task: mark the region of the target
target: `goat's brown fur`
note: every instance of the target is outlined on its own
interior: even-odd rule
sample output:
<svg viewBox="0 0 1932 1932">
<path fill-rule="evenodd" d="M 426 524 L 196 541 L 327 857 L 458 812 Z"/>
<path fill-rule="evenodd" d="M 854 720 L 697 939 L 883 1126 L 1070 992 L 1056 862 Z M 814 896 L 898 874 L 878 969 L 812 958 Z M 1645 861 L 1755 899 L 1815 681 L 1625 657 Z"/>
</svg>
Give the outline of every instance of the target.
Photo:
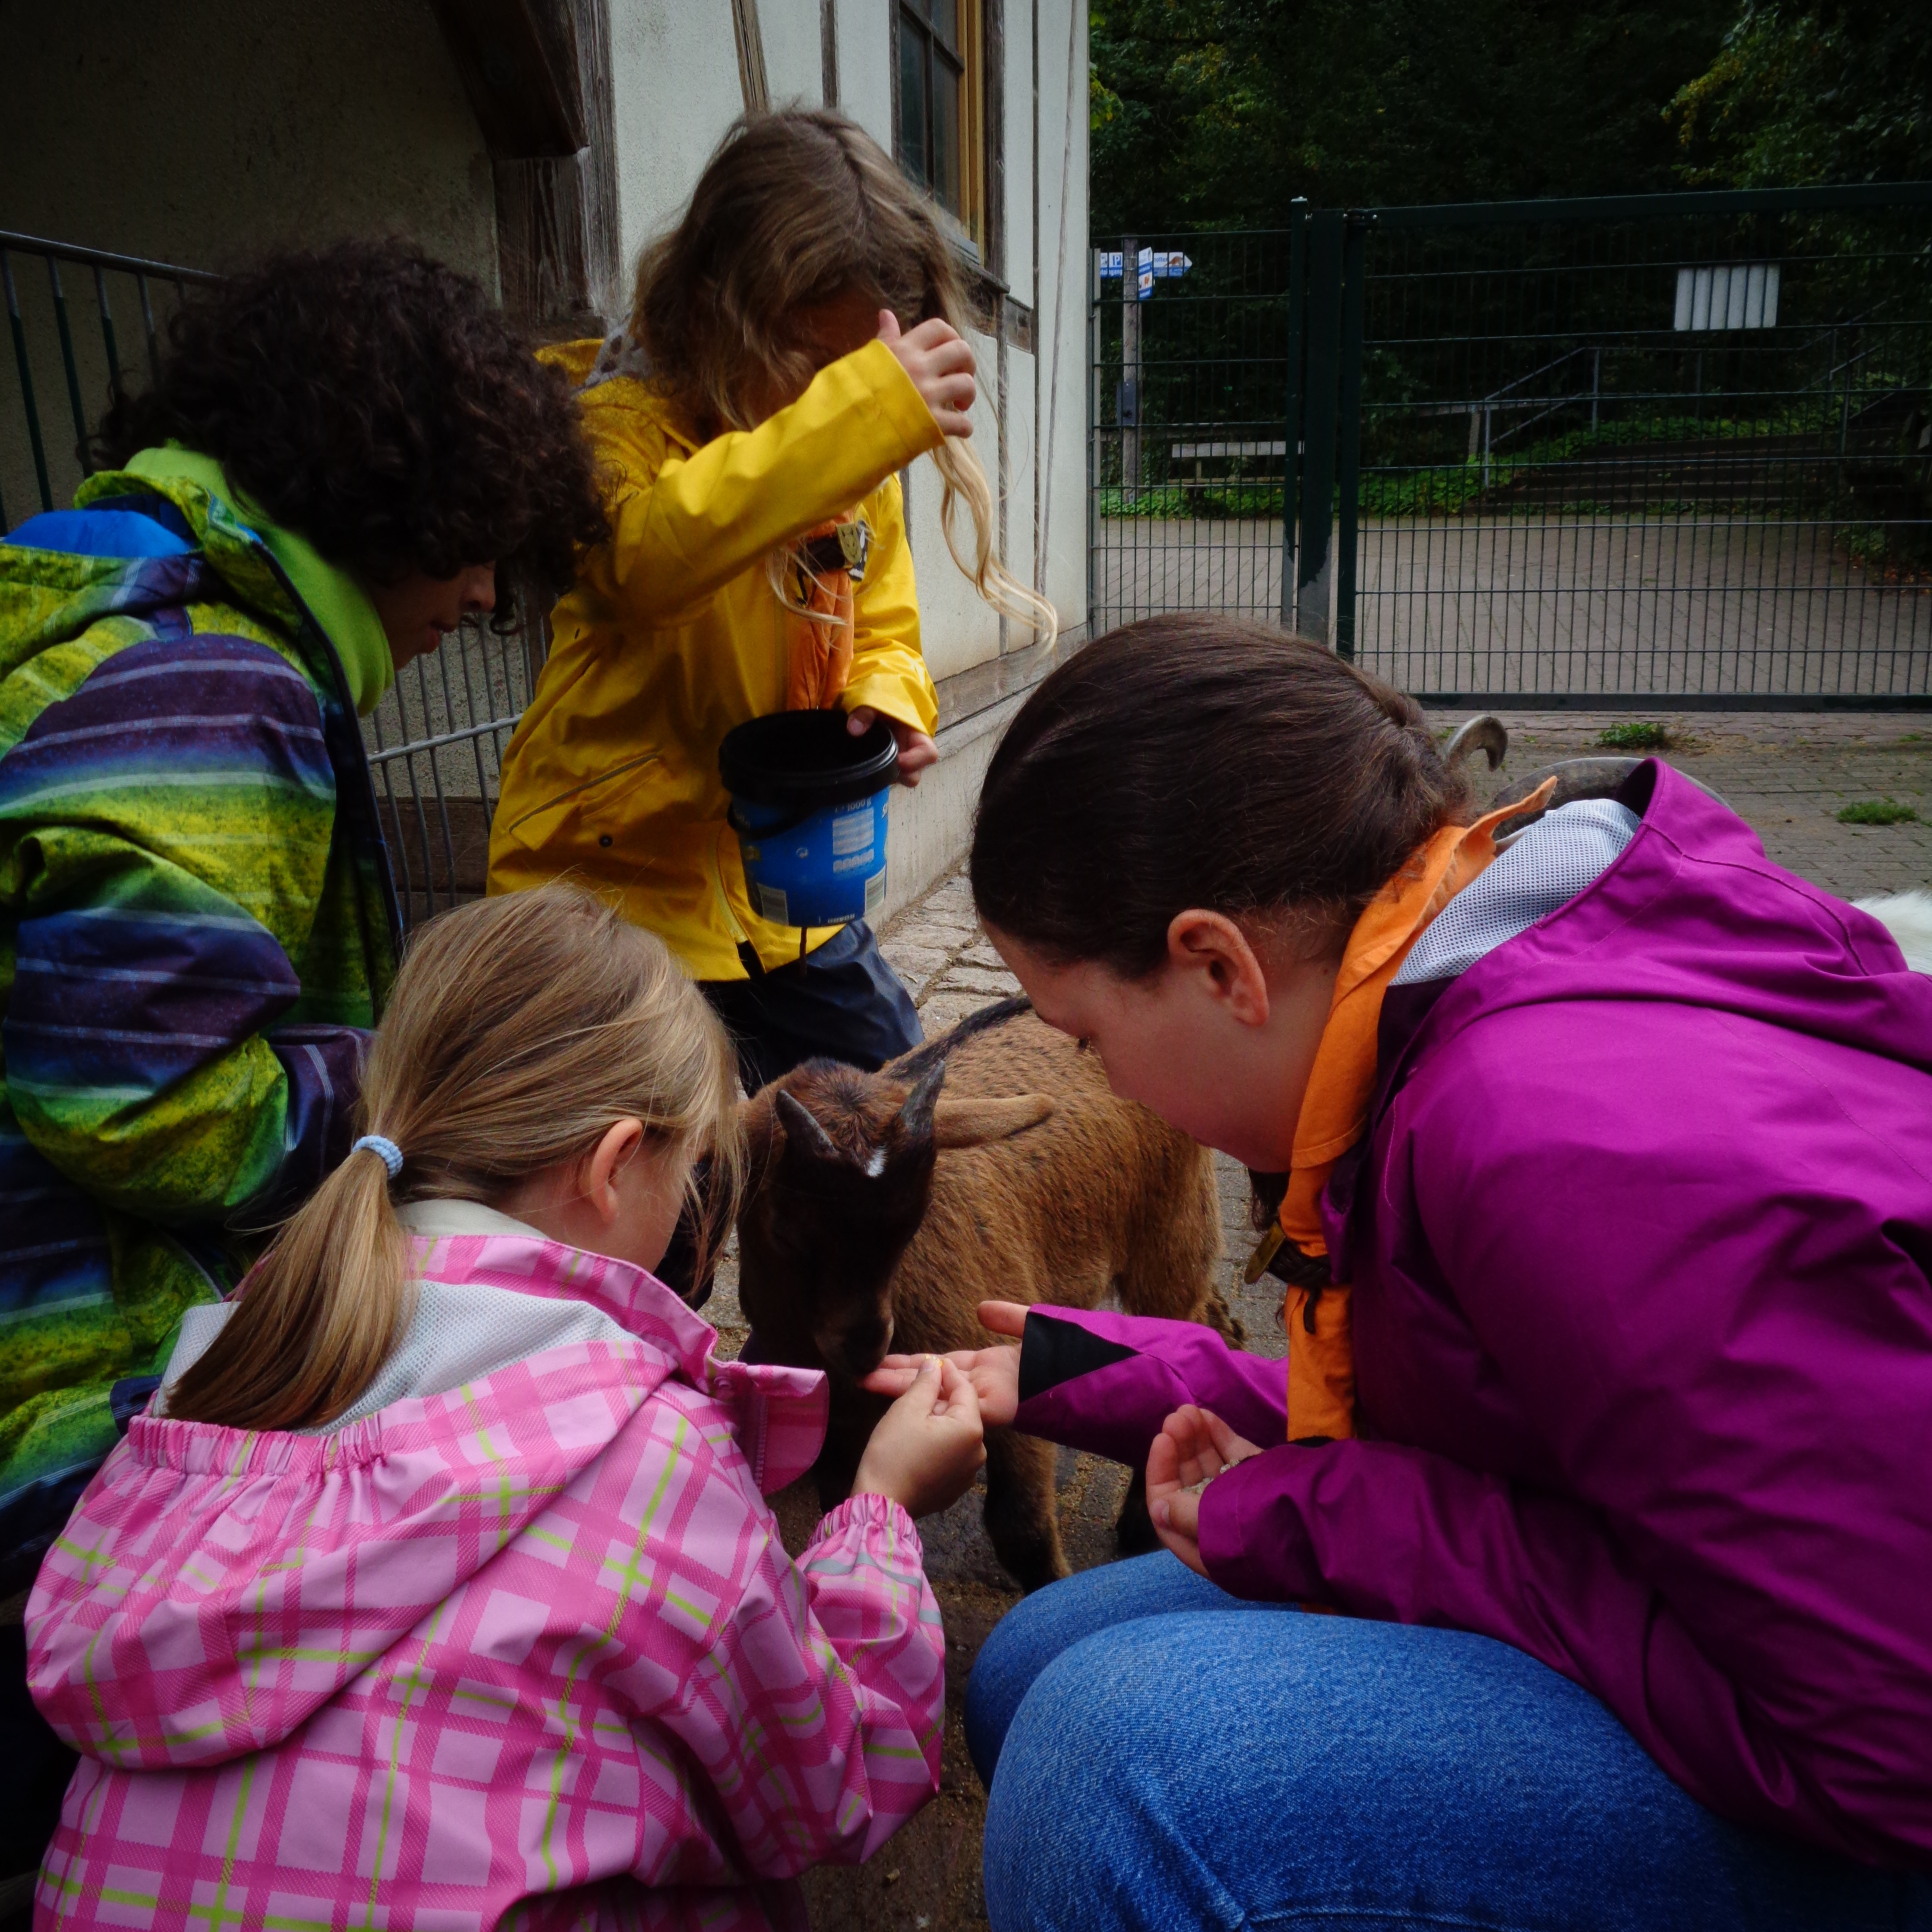
<svg viewBox="0 0 1932 1932">
<path fill-rule="evenodd" d="M 795 1070 L 746 1103 L 752 1178 L 740 1220 L 740 1297 L 760 1358 L 832 1371 L 832 1420 L 818 1476 L 827 1503 L 847 1492 L 866 1439 L 886 1404 L 856 1385 L 884 1353 L 983 1348 L 993 1339 L 977 1322 L 976 1304 L 987 1298 L 1094 1307 L 1112 1291 L 1129 1313 L 1198 1320 L 1239 1336 L 1213 1281 L 1222 1242 L 1213 1163 L 1207 1151 L 1144 1108 L 1112 1094 L 1097 1058 L 1024 1010 L 982 1016 L 874 1076 L 819 1061 Z M 1003 1429 L 988 1434 L 986 1525 L 999 1560 L 1029 1589 L 1066 1574 L 1055 1511 L 1053 1448 Z M 907 1129 L 914 1083 L 944 1059 L 936 1135 Z M 784 1126 L 780 1092 L 804 1106 L 832 1147 L 816 1143 L 808 1121 Z M 1030 1095 L 1051 1101 L 1052 1111 L 1034 1126 L 1040 1106 L 977 1109 L 970 1103 Z M 1145 1518 L 1138 1482 L 1121 1523 L 1124 1541 Z"/>
</svg>

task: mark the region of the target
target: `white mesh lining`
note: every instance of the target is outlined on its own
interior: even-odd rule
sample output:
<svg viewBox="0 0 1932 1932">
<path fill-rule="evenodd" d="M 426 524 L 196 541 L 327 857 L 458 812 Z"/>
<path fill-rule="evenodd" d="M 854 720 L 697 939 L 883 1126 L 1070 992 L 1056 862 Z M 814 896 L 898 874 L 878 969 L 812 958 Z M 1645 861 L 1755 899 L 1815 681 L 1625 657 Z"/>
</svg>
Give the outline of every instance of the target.
<svg viewBox="0 0 1932 1932">
<path fill-rule="evenodd" d="M 1420 983 L 1456 976 L 1492 951 L 1568 903 L 1607 870 L 1625 848 L 1641 823 L 1634 812 L 1611 800 L 1592 800 L 1574 802 L 1550 812 L 1514 838 L 1476 880 L 1456 896 L 1419 938 L 1392 982 L 1395 986 Z"/>
<path fill-rule="evenodd" d="M 416 1313 L 400 1343 L 368 1389 L 347 1412 L 325 1426 L 291 1432 L 326 1436 L 402 1399 L 446 1392 L 544 1350 L 578 1342 L 632 1340 L 614 1318 L 582 1301 L 553 1300 L 494 1286 L 419 1282 Z M 201 1355 L 233 1311 L 234 1304 L 191 1307 L 184 1315 L 179 1340 L 164 1375 L 162 1394 Z"/>
</svg>

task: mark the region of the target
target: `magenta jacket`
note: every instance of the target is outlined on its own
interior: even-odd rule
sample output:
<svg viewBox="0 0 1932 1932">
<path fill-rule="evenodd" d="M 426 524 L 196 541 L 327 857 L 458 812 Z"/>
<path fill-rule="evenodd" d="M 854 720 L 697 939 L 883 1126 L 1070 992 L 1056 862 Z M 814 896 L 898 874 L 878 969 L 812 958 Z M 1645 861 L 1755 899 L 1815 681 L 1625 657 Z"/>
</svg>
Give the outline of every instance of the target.
<svg viewBox="0 0 1932 1932">
<path fill-rule="evenodd" d="M 1191 1400 L 1268 1448 L 1204 1492 L 1200 1547 L 1212 1577 L 1244 1598 L 1318 1600 L 1360 1616 L 1481 1632 L 1514 1644 L 1597 1694 L 1678 1784 L 1719 1813 L 1882 1864 L 1932 1864 L 1932 978 L 1912 974 L 1876 921 L 1770 863 L 1747 825 L 1678 774 L 1646 764 L 1623 794 L 1643 823 L 1622 857 L 1582 895 L 1451 980 L 1391 989 L 1383 1016 L 1377 1094 L 1360 1158 L 1337 1171 L 1324 1204 L 1338 1279 L 1352 1280 L 1361 1440 L 1285 1444 L 1283 1365 L 1232 1352 L 1202 1328 L 1069 1310 L 1028 1318 L 1019 1426 L 1137 1465 L 1166 1413 Z"/>
</svg>

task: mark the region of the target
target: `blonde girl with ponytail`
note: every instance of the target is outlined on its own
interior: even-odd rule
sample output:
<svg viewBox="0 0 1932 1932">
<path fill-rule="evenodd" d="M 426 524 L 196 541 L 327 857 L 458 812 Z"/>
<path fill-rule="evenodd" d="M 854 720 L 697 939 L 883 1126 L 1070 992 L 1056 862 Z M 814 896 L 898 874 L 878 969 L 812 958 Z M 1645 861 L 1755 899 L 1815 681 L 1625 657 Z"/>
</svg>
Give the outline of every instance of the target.
<svg viewBox="0 0 1932 1932">
<path fill-rule="evenodd" d="M 932 206 L 867 134 L 836 112 L 796 110 L 748 118 L 734 127 L 709 163 L 680 222 L 644 251 L 631 315 L 618 335 L 544 352 L 576 382 L 584 424 L 603 466 L 611 537 L 586 556 L 577 585 L 553 613 L 553 650 L 506 758 L 490 854 L 490 890 L 513 891 L 568 871 L 611 892 L 628 916 L 662 936 L 733 1030 L 748 1088 L 816 1053 L 874 1067 L 919 1041 L 917 1018 L 863 924 L 805 934 L 764 920 L 748 900 L 716 763 L 720 740 L 746 719 L 788 709 L 842 707 L 858 731 L 881 716 L 898 738 L 900 782 L 913 785 L 935 759 L 936 694 L 920 652 L 919 611 L 898 472 L 928 455 L 942 478 L 940 520 L 953 559 L 986 602 L 1038 639 L 1054 634 L 1052 608 L 1010 574 L 996 553 L 993 491 L 970 442 L 976 383 L 957 259 Z"/>
<path fill-rule="evenodd" d="M 982 1460 L 976 1399 L 958 1372 L 934 1360 L 874 1432 L 854 1487 L 794 1563 L 764 1498 L 814 1461 L 826 1414 L 822 1375 L 718 1360 L 715 1333 L 654 1276 L 703 1154 L 726 1208 L 741 1172 L 735 1070 L 724 1030 L 662 944 L 577 889 L 556 884 L 452 912 L 414 941 L 368 1056 L 356 1147 L 225 1304 L 190 1311 L 159 1392 L 83 1497 L 28 1604 L 28 1683 L 45 1717 L 82 1756 L 41 1880 L 65 1924 L 112 1921 L 133 1886 L 170 1924 L 219 1891 L 244 1923 L 281 1910 L 328 1921 L 346 1909 L 406 1924 L 430 1912 L 489 1926 L 545 1912 L 538 1894 L 602 1887 L 571 1922 L 802 1923 L 792 1880 L 810 1862 L 865 1858 L 937 1788 L 945 1650 L 912 1520 L 961 1494 Z"/>
</svg>

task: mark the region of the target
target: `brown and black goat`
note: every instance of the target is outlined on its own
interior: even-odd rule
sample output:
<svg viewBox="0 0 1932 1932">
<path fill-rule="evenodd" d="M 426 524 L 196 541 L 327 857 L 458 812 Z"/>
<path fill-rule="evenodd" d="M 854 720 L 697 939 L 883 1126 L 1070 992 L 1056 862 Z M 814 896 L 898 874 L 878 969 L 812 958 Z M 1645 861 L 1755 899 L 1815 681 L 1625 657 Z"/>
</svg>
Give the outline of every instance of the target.
<svg viewBox="0 0 1932 1932">
<path fill-rule="evenodd" d="M 1112 1292 L 1129 1313 L 1197 1319 L 1238 1335 L 1213 1280 L 1222 1244 L 1214 1176 L 1208 1152 L 1144 1108 L 1112 1095 L 1096 1057 L 1046 1027 L 1022 1000 L 988 1008 L 877 1074 L 814 1060 L 766 1087 L 746 1103 L 750 1180 L 739 1218 L 741 1301 L 758 1358 L 830 1370 L 832 1413 L 818 1480 L 826 1507 L 848 1492 L 866 1440 L 886 1404 L 857 1385 L 887 1352 L 938 1352 L 988 1346 L 975 1311 L 985 1298 L 1094 1306 Z M 988 1432 L 985 1522 L 998 1560 L 1028 1590 L 1067 1574 L 1054 1509 L 1054 1450 L 1046 1443 L 1003 1429 Z M 1137 1478 L 1120 1526 L 1124 1544 L 1150 1537 Z"/>
</svg>

